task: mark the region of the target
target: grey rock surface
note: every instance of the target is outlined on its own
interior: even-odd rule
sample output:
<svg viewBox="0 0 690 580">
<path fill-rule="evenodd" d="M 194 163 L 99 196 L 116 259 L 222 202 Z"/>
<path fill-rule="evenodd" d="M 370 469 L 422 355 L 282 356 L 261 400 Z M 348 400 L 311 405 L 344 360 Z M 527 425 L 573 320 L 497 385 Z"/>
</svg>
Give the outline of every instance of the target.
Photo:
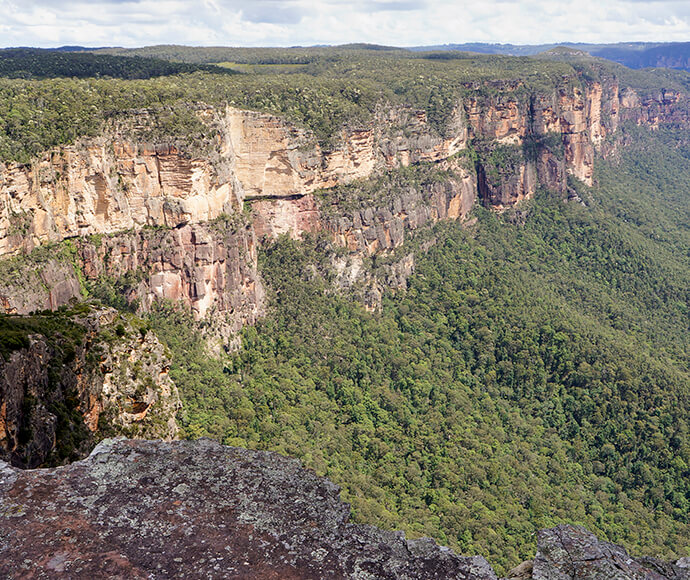
<svg viewBox="0 0 690 580">
<path fill-rule="evenodd" d="M 472 580 L 497 578 L 488 564 L 482 557 L 462 557 L 428 539 L 406 540 L 402 534 L 348 523 L 349 507 L 339 500 L 339 487 L 303 468 L 299 462 L 276 454 L 226 447 L 207 440 L 173 443 L 118 439 L 101 442 L 87 459 L 58 469 L 23 471 L 0 465 L 0 578 L 268 578 L 447 579 Z"/>
<path fill-rule="evenodd" d="M 568 580 L 572 579 L 593 580 L 663 580 L 667 579 L 680 580 L 690 579 L 690 570 L 649 557 L 633 558 L 620 546 L 599 540 L 596 536 L 584 528 L 570 525 L 560 525 L 555 528 L 538 531 L 538 551 L 534 561 L 532 577 L 535 580 Z"/>
</svg>

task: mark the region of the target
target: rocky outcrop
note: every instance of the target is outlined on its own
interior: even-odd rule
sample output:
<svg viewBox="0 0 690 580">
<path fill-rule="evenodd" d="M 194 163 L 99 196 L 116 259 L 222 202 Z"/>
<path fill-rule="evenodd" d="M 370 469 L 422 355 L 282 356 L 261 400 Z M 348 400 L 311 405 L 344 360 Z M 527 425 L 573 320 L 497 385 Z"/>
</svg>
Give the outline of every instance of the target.
<svg viewBox="0 0 690 580">
<path fill-rule="evenodd" d="M 158 339 L 145 329 L 135 329 L 113 309 L 81 307 L 78 312 L 2 319 L 4 356 L 0 356 L 0 457 L 17 466 L 34 467 L 46 462 L 59 463 L 84 456 L 93 445 L 96 431 L 142 437 L 175 438 L 177 431 L 175 416 L 180 406 L 179 395 L 168 374 L 169 362 Z"/>
<path fill-rule="evenodd" d="M 0 312 L 11 314 L 28 314 L 35 311 L 54 310 L 73 301 L 82 299 L 82 287 L 75 265 L 65 252 L 52 252 L 39 255 L 36 252 L 30 255 L 13 257 L 0 262 Z"/>
<path fill-rule="evenodd" d="M 621 121 L 632 121 L 640 125 L 656 128 L 661 124 L 668 124 L 686 126 L 690 120 L 687 96 L 677 91 L 664 89 L 653 91 L 643 94 L 629 88 L 621 90 L 620 101 L 621 105 L 620 110 Z"/>
<path fill-rule="evenodd" d="M 205 224 L 189 224 L 174 229 L 150 228 L 108 236 L 93 236 L 70 241 L 71 253 L 64 251 L 30 258 L 14 257 L 3 266 L 7 274 L 0 282 L 0 302 L 6 312 L 20 314 L 55 308 L 82 297 L 83 286 L 112 289 L 122 303 L 142 312 L 148 312 L 156 301 L 167 300 L 178 302 L 189 308 L 197 320 L 203 320 L 210 336 L 225 344 L 245 325 L 254 324 L 265 310 L 265 294 L 257 269 L 257 249 L 253 229 L 230 219 L 221 219 Z M 98 297 L 108 301 L 110 297 L 97 293 Z"/>
<path fill-rule="evenodd" d="M 0 255 L 30 250 L 39 245 L 72 237 L 96 234 L 107 234 L 150 226 L 176 227 L 182 224 L 208 221 L 224 213 L 232 213 L 238 205 L 231 183 L 221 180 L 210 160 L 192 159 L 170 144 L 152 145 L 128 141 L 124 138 L 109 135 L 96 139 L 83 139 L 75 144 L 47 152 L 29 166 L 14 164 L 0 166 Z"/>
<path fill-rule="evenodd" d="M 476 183 L 474 175 L 461 170 L 441 181 L 426 184 L 417 188 L 411 187 L 372 205 L 364 204 L 358 209 L 342 212 L 335 217 L 327 217 L 323 220 L 327 231 L 331 232 L 336 244 L 363 255 L 371 255 L 400 247 L 405 242 L 405 231 L 414 231 L 425 225 L 442 220 L 458 220 L 466 218 L 475 201 Z M 337 214 L 337 206 L 330 211 Z"/>
<path fill-rule="evenodd" d="M 339 487 L 301 467 L 300 462 L 271 453 L 226 447 L 207 440 L 169 443 L 107 440 L 96 447 L 88 459 L 54 471 L 18 471 L 0 463 L 0 527 L 4 535 L 0 547 L 0 575 L 8 577 L 191 578 L 354 578 L 495 580 L 496 576 L 483 558 L 459 556 L 428 539 L 406 540 L 402 534 L 348 523 L 349 507 L 339 500 Z"/>
<path fill-rule="evenodd" d="M 459 108 L 448 121 L 449 138 L 442 138 L 430 127 L 425 112 L 408 107 L 380 107 L 369 126 L 356 129 L 343 129 L 335 146 L 327 152 L 316 143 L 312 134 L 272 115 L 229 108 L 221 123 L 223 139 L 223 153 L 231 162 L 231 167 L 242 199 L 254 200 L 258 198 L 286 198 L 307 195 L 317 190 L 371 176 L 376 170 L 425 161 L 439 161 L 447 158 L 466 147 L 468 131 Z"/>
<path fill-rule="evenodd" d="M 506 87 L 503 93 L 487 99 L 470 99 L 466 107 L 472 134 L 480 139 L 480 160 L 478 166 L 480 196 L 488 206 L 505 208 L 533 195 L 539 185 L 563 193 L 566 188 L 566 174 L 570 173 L 588 185 L 592 185 L 594 152 L 608 135 L 617 130 L 620 105 L 618 83 L 613 78 L 587 84 L 583 87 L 569 83 L 549 93 L 539 92 L 525 96 L 522 86 Z M 500 166 L 501 171 L 496 172 L 494 155 L 497 148 L 507 146 L 517 148 L 509 164 Z"/>
<path fill-rule="evenodd" d="M 690 569 L 683 558 L 674 564 L 648 557 L 633 558 L 620 546 L 599 540 L 592 533 L 581 527 L 569 525 L 561 525 L 556 528 L 538 531 L 538 551 L 533 564 L 531 578 L 535 580 L 567 580 L 571 579 L 596 580 L 661 580 L 670 579 L 679 580 L 690 579 Z"/>
<path fill-rule="evenodd" d="M 179 302 L 189 307 L 198 321 L 212 315 L 223 317 L 233 333 L 246 324 L 253 324 L 264 310 L 264 293 L 256 266 L 257 260 L 255 236 L 252 229 L 231 220 L 223 219 L 209 224 L 186 225 L 175 229 L 147 230 L 96 239 L 85 239 L 78 243 L 79 264 L 87 280 L 108 279 L 118 281 L 129 276 L 129 282 L 120 288 L 129 303 L 136 301 L 142 311 L 148 311 L 155 301 L 164 299 Z"/>
<path fill-rule="evenodd" d="M 349 524 L 349 506 L 339 501 L 339 487 L 303 468 L 299 461 L 271 453 L 222 446 L 209 440 L 170 443 L 111 439 L 101 442 L 86 459 L 55 470 L 21 471 L 0 462 L 0 573 L 3 577 L 100 578 L 312 578 L 497 580 L 485 558 L 460 556 L 429 539 L 407 540 L 401 532 L 386 532 L 370 526 Z M 511 580 L 682 580 L 690 577 L 684 558 L 673 564 L 649 558 L 632 558 L 620 547 L 601 541 L 582 528 L 565 525 L 539 532 L 537 557 L 508 573 Z"/>
<path fill-rule="evenodd" d="M 477 186 L 475 175 L 456 162 L 445 162 L 438 166 L 446 171 L 433 181 L 410 185 L 394 181 L 374 183 L 375 195 L 368 195 L 372 187 L 369 182 L 360 187 L 355 183 L 343 188 L 323 192 L 321 196 L 308 195 L 274 200 L 258 200 L 252 204 L 252 221 L 259 237 L 274 238 L 284 233 L 298 239 L 305 232 L 328 232 L 335 244 L 361 256 L 369 256 L 401 247 L 408 233 L 441 220 L 464 220 L 475 203 Z"/>
</svg>

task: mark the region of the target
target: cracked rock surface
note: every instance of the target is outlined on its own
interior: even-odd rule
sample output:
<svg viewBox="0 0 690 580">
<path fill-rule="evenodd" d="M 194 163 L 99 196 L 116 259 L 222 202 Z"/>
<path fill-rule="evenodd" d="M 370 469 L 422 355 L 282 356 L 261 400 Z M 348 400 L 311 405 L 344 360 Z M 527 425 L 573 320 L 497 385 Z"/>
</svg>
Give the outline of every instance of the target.
<svg viewBox="0 0 690 580">
<path fill-rule="evenodd" d="M 302 467 L 301 462 L 272 453 L 223 446 L 209 440 L 164 442 L 120 439 L 104 440 L 85 460 L 53 469 L 20 470 L 0 461 L 0 578 L 95 578 L 146 579 L 178 578 L 313 579 L 498 580 L 485 558 L 460 556 L 429 539 L 407 540 L 402 533 L 348 523 L 349 506 L 340 501 L 338 486 Z M 684 557 L 672 564 L 647 557 L 634 559 L 622 547 L 601 541 L 584 528 L 568 525 L 539 531 L 536 560 L 524 563 L 508 573 L 508 580 L 690 580 L 690 560 Z"/>
<path fill-rule="evenodd" d="M 59 468 L 22 471 L 0 463 L 0 578 L 245 578 L 268 579 L 324 578 L 447 579 L 497 579 L 487 562 L 482 557 L 462 557 L 428 539 L 406 540 L 402 534 L 348 523 L 349 507 L 339 500 L 339 487 L 303 468 L 298 461 L 270 453 L 228 447 L 206 440 L 191 442 L 166 442 L 116 439 L 103 441 L 87 459 Z"/>
<path fill-rule="evenodd" d="M 572 579 L 595 580 L 690 580 L 690 568 L 684 566 L 684 557 L 674 564 L 661 561 L 651 557 L 635 558 L 630 556 L 625 549 L 617 545 L 598 540 L 596 536 L 584 528 L 570 525 L 560 525 L 555 528 L 538 531 L 538 551 L 533 565 L 532 578 L 536 580 L 568 580 Z"/>
</svg>

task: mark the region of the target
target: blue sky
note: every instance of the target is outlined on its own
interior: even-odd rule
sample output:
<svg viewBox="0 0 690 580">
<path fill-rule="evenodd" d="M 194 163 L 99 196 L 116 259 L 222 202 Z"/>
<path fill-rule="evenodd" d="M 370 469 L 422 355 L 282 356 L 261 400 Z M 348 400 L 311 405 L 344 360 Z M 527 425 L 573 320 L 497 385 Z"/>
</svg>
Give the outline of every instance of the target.
<svg viewBox="0 0 690 580">
<path fill-rule="evenodd" d="M 481 0 L 477 1 L 405 0 L 193 0 L 0 0 L 0 46 L 58 46 L 68 44 L 92 46 L 133 46 L 168 44 L 245 46 L 281 46 L 367 42 L 402 46 L 472 42 L 493 42 L 532 44 L 557 42 L 690 41 L 690 0 Z"/>
</svg>

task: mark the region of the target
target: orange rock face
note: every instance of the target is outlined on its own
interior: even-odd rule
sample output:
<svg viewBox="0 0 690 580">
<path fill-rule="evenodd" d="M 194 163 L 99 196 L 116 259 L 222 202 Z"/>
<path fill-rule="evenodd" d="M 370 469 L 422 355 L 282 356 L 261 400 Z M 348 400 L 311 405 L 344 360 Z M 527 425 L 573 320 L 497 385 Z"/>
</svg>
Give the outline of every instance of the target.
<svg viewBox="0 0 690 580">
<path fill-rule="evenodd" d="M 59 336 L 46 337 L 39 333 L 31 334 L 27 346 L 14 350 L 5 358 L 0 358 L 0 458 L 21 467 L 34 467 L 49 459 L 56 460 L 87 451 L 102 418 L 110 429 L 124 431 L 133 436 L 170 439 L 175 438 L 178 429 L 175 418 L 180 406 L 179 392 L 168 375 L 169 363 L 163 346 L 152 333 L 135 331 L 113 308 L 100 308 L 83 315 L 74 315 L 73 321 L 84 329 L 83 339 L 72 343 Z M 61 429 L 70 429 L 74 436 L 70 441 L 60 442 L 57 436 Z M 61 350 L 68 343 L 74 358 L 64 360 Z M 68 450 L 58 448 L 58 458 L 52 455 L 60 443 L 75 447 Z M 73 413 L 59 415 L 55 405 L 60 409 L 67 409 Z M 59 361 L 59 372 L 55 374 L 55 360 Z M 115 335 L 116 324 L 122 331 Z"/>
<path fill-rule="evenodd" d="M 402 246 L 408 233 L 426 223 L 444 219 L 464 219 L 478 196 L 485 205 L 502 210 L 532 196 L 540 185 L 564 195 L 568 173 L 591 185 L 593 177 L 595 151 L 623 120 L 653 126 L 667 122 L 688 123 L 684 95 L 666 90 L 642 96 L 629 89 L 620 91 L 614 78 L 582 84 L 565 82 L 553 91 L 528 94 L 520 83 L 503 83 L 487 96 L 480 91 L 458 103 L 441 132 L 431 127 L 425 112 L 404 106 L 380 107 L 366 126 L 342 130 L 331 149 L 324 151 L 311 133 L 273 115 L 230 108 L 204 111 L 217 131 L 210 155 L 197 159 L 174 145 L 139 143 L 122 130 L 46 152 L 30 165 L 0 165 L 0 256 L 26 252 L 41 244 L 96 234 L 109 234 L 102 243 L 79 241 L 79 265 L 86 278 L 136 276 L 126 298 L 146 309 L 159 298 L 185 302 L 198 319 L 226 327 L 225 334 L 255 321 L 263 311 L 264 296 L 256 264 L 256 241 L 284 234 L 297 238 L 308 232 L 327 231 L 335 242 L 360 258 Z M 471 142 L 479 152 L 476 175 L 455 169 L 455 176 L 427 191 L 402 192 L 395 198 L 353 210 L 333 207 L 325 196 L 314 195 L 318 191 L 421 161 L 447 164 Z M 0 280 L 0 303 L 7 313 L 57 307 L 80 295 L 80 281 L 69 265 L 55 262 L 27 271 L 25 283 L 19 287 Z M 486 161 L 497 147 L 512 153 L 511 162 L 499 172 Z M 204 223 L 228 215 L 235 225 L 220 232 Z M 165 232 L 144 231 L 147 226 L 168 228 Z M 240 210 L 251 205 L 250 219 Z"/>
</svg>

